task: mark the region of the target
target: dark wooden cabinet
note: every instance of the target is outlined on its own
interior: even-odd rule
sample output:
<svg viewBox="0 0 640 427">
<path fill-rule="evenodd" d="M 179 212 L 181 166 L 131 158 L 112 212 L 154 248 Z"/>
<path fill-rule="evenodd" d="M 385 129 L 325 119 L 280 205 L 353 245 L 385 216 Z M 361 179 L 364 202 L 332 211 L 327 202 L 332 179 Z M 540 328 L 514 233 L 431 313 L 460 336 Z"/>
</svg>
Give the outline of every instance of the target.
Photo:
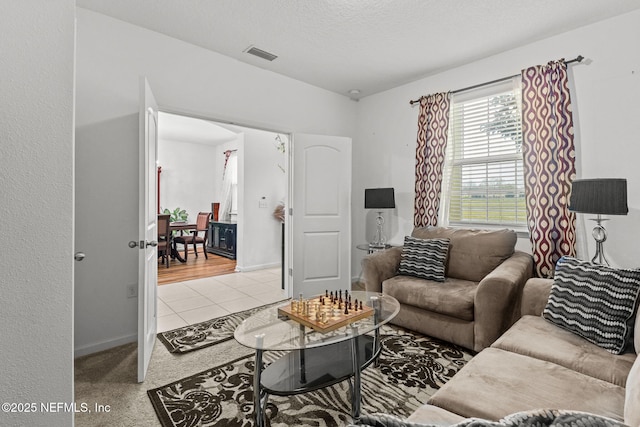
<svg viewBox="0 0 640 427">
<path fill-rule="evenodd" d="M 236 245 L 237 225 L 236 223 L 216 222 L 210 222 L 208 232 L 207 252 L 223 256 L 232 259 L 236 259 Z"/>
</svg>

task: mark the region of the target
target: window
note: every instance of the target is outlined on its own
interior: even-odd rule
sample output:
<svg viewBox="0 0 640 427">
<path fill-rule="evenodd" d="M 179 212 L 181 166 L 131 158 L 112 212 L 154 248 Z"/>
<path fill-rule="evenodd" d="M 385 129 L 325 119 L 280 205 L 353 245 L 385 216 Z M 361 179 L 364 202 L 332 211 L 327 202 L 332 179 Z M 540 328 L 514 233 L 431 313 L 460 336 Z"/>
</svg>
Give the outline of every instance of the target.
<svg viewBox="0 0 640 427">
<path fill-rule="evenodd" d="M 521 113 L 519 79 L 452 96 L 449 135 L 447 147 L 441 222 L 451 225 L 488 227 L 493 226 L 508 227 L 519 230 L 526 230 L 525 192 L 523 175 Z"/>
</svg>

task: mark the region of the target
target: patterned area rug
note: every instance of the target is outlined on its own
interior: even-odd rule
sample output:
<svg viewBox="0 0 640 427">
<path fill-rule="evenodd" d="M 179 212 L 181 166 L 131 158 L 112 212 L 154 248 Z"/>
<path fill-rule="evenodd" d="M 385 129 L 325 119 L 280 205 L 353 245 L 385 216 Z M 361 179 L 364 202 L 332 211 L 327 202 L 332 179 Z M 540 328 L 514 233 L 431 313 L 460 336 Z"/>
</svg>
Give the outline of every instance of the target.
<svg viewBox="0 0 640 427">
<path fill-rule="evenodd" d="M 158 339 L 163 343 L 169 352 L 174 353 L 185 353 L 207 347 L 233 338 L 233 334 L 237 326 L 245 319 L 257 311 L 275 305 L 283 304 L 283 300 L 272 304 L 221 317 L 157 334 Z"/>
<path fill-rule="evenodd" d="M 408 415 L 421 405 L 471 359 L 471 353 L 459 347 L 394 327 L 384 326 L 379 367 L 370 366 L 362 372 L 362 413 L 387 412 L 403 417 Z M 226 426 L 249 427 L 254 426 L 252 381 L 254 368 L 254 355 L 250 354 L 233 362 L 213 368 L 147 392 L 162 426 Z M 331 387 L 308 393 L 285 397 L 269 396 L 267 407 L 268 425 L 280 427 L 299 426 L 345 426 L 352 422 L 349 383 L 344 381 Z M 264 352 L 265 365 L 279 357 L 283 352 Z"/>
</svg>

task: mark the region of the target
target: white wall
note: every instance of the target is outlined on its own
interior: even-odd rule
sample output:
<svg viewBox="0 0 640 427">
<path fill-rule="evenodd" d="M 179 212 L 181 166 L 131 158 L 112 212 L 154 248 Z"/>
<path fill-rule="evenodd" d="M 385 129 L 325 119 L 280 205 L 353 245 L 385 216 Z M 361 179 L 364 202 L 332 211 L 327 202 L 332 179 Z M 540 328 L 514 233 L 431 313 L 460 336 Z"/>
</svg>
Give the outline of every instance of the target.
<svg viewBox="0 0 640 427">
<path fill-rule="evenodd" d="M 187 211 L 189 222 L 195 222 L 199 212 L 211 212 L 211 203 L 215 201 L 216 187 L 216 175 L 222 172 L 216 166 L 216 145 L 160 139 L 158 145 L 158 163 L 162 168 L 160 183 L 160 200 L 161 210 L 166 208 L 172 211 L 178 207 Z"/>
<path fill-rule="evenodd" d="M 375 214 L 364 210 L 364 188 L 395 186 L 397 209 L 387 214 L 388 235 L 393 243 L 402 243 L 403 237 L 411 232 L 413 225 L 414 170 L 418 107 L 410 107 L 409 101 L 431 93 L 454 90 L 517 73 L 523 68 L 561 58 L 571 59 L 582 53 L 589 61 L 569 66 L 575 86 L 572 96 L 575 123 L 578 177 L 622 177 L 628 180 L 629 215 L 612 217 L 605 225 L 610 233 L 604 248 L 612 264 L 625 267 L 637 267 L 640 263 L 640 249 L 637 243 L 640 239 L 640 170 L 637 166 L 640 150 L 638 139 L 640 132 L 640 53 L 637 45 L 640 38 L 640 11 L 636 11 L 488 58 L 362 99 L 358 107 L 357 133 L 354 139 L 353 208 L 354 215 L 353 230 L 355 242 L 364 242 L 371 233 Z M 363 250 L 353 253 L 353 274 L 357 277 Z M 592 224 L 589 220 L 587 240 L 590 258 L 594 252 L 593 239 L 589 236 Z M 366 218 L 366 223 L 356 218 Z"/>
<path fill-rule="evenodd" d="M 0 32 L 0 68 L 2 72 L 0 83 L 0 214 L 3 219 L 0 229 L 0 245 L 2 252 L 0 259 L 0 326 L 3 402 L 22 404 L 33 402 L 38 403 L 36 413 L 0 413 L 0 425 L 7 426 L 42 425 L 57 426 L 72 425 L 73 412 L 52 414 L 41 411 L 40 402 L 73 402 L 73 197 L 73 121 L 75 0 L 58 0 L 45 2 L 3 2 Z"/>
<path fill-rule="evenodd" d="M 77 43 L 77 124 L 76 145 L 78 190 L 76 194 L 78 230 L 76 244 L 87 253 L 86 265 L 76 269 L 75 348 L 78 355 L 134 340 L 137 326 L 137 300 L 126 298 L 126 286 L 137 283 L 137 252 L 127 248 L 128 241 L 137 238 L 138 174 L 138 133 L 137 124 L 139 75 L 146 75 L 162 110 L 283 131 L 350 136 L 354 133 L 357 104 L 345 97 L 232 59 L 139 27 L 79 8 Z"/>
<path fill-rule="evenodd" d="M 282 231 L 280 222 L 273 218 L 273 211 L 280 202 L 286 200 L 287 183 L 285 174 L 277 165 L 286 166 L 284 155 L 277 150 L 275 141 L 276 133 L 244 128 L 244 143 L 242 148 L 239 152 L 238 184 L 239 190 L 239 209 L 238 248 L 239 254 L 237 267 L 239 271 L 245 271 L 281 265 L 281 253 Z M 286 139 L 286 134 L 280 136 Z"/>
</svg>

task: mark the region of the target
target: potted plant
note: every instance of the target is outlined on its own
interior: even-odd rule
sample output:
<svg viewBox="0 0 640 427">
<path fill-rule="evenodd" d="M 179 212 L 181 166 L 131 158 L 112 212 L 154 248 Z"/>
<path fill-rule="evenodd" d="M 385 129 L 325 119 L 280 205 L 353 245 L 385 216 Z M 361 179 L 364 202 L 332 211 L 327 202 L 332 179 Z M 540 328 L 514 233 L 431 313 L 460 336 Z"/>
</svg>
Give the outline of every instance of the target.
<svg viewBox="0 0 640 427">
<path fill-rule="evenodd" d="M 178 207 L 172 211 L 166 208 L 163 210 L 163 214 L 169 214 L 170 216 L 170 222 L 187 222 L 188 214 L 185 210 Z"/>
</svg>

